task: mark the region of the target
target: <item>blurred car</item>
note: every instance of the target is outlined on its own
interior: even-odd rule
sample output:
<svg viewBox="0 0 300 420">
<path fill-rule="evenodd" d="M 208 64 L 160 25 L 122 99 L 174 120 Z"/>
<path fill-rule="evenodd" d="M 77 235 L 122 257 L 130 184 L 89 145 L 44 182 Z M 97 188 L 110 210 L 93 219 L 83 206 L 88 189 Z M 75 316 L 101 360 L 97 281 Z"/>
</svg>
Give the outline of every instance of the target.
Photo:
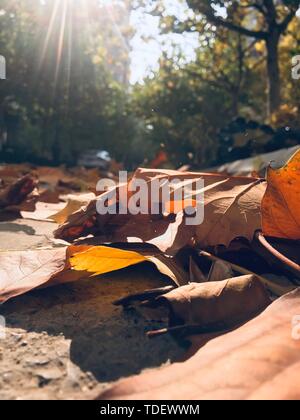
<svg viewBox="0 0 300 420">
<path fill-rule="evenodd" d="M 111 161 L 111 157 L 109 153 L 109 152 L 101 150 L 88 150 L 81 155 L 78 160 L 78 165 L 87 168 L 99 168 L 100 170 L 107 171 L 110 169 Z"/>
</svg>

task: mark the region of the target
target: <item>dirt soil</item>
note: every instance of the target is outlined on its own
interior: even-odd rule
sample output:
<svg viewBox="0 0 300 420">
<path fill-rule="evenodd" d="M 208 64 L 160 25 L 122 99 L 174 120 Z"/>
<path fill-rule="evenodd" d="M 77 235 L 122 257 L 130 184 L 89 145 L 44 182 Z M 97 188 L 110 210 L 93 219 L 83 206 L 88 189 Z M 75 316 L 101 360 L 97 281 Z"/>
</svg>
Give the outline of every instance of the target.
<svg viewBox="0 0 300 420">
<path fill-rule="evenodd" d="M 149 340 L 145 335 L 145 331 L 161 326 L 158 322 L 150 321 L 134 310 L 124 311 L 120 308 L 113 306 L 112 302 L 125 295 L 168 284 L 166 279 L 148 264 L 115 273 L 49 289 L 35 291 L 12 300 L 0 307 L 0 315 L 4 316 L 6 321 L 6 338 L 0 340 L 0 399 L 20 400 L 67 399 L 90 399 L 109 386 L 112 381 L 135 374 L 149 368 L 158 368 L 181 357 L 185 350 L 169 336 Z M 52 231 L 56 227 L 53 223 L 24 220 L 0 223 L 0 252 L 6 250 L 16 251 L 51 246 Z"/>
</svg>

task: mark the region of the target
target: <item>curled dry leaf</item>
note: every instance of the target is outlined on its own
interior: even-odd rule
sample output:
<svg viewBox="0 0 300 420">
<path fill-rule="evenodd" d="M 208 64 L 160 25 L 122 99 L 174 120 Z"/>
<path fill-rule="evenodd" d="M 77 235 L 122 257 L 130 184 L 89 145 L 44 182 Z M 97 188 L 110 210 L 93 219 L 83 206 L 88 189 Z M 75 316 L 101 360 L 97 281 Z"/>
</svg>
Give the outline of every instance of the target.
<svg viewBox="0 0 300 420">
<path fill-rule="evenodd" d="M 252 241 L 254 232 L 261 228 L 261 217 L 260 206 L 266 187 L 265 181 L 259 179 L 242 177 L 228 177 L 220 175 L 195 173 L 190 172 L 184 173 L 176 171 L 165 171 L 138 169 L 128 186 L 124 185 L 115 188 L 119 197 L 134 181 L 146 181 L 148 186 L 149 198 L 154 184 L 158 182 L 164 183 L 178 180 L 173 190 L 174 195 L 176 190 L 184 187 L 190 190 L 189 202 L 193 203 L 204 196 L 204 222 L 196 226 L 187 226 L 185 213 L 183 208 L 175 215 L 166 216 L 163 211 L 157 215 L 152 215 L 149 208 L 149 215 L 134 215 L 127 214 L 101 215 L 96 212 L 97 200 L 93 201 L 84 209 L 72 215 L 56 232 L 56 237 L 67 240 L 71 240 L 91 234 L 102 237 L 105 242 L 122 242 L 127 241 L 134 236 L 134 241 L 153 243 L 163 251 L 173 254 L 192 241 L 202 247 L 213 246 L 220 244 L 227 245 L 236 237 L 244 237 Z M 195 191 L 195 183 L 202 178 L 205 188 Z M 178 202 L 169 203 L 169 209 L 178 209 Z M 108 193 L 104 193 L 100 198 L 108 197 Z M 162 202 L 154 204 L 161 206 Z"/>
<path fill-rule="evenodd" d="M 262 215 L 263 233 L 267 236 L 279 238 L 298 240 L 300 239 L 300 208 L 299 204 L 300 196 L 300 149 L 294 156 L 289 160 L 285 166 L 280 169 L 272 169 L 270 166 L 267 173 L 267 178 L 268 184 L 266 192 L 262 202 Z"/>
<path fill-rule="evenodd" d="M 37 200 L 37 194 L 35 193 L 35 189 L 37 185 L 37 180 L 29 175 L 26 175 L 6 188 L 0 192 L 0 210 L 6 209 L 13 210 L 23 210 L 34 208 L 34 205 Z"/>
<path fill-rule="evenodd" d="M 299 312 L 300 302 L 300 288 L 275 302 L 258 317 L 235 331 L 214 339 L 200 349 L 187 361 L 169 366 L 159 370 L 145 372 L 141 375 L 120 381 L 109 390 L 100 396 L 100 399 L 143 400 L 264 400 L 300 399 L 300 350 L 299 325 L 290 323 Z M 207 342 L 207 336 L 201 340 Z"/>
<path fill-rule="evenodd" d="M 283 281 L 282 279 L 277 279 L 273 278 L 272 281 L 265 276 L 258 275 L 243 267 L 237 265 L 228 261 L 225 261 L 205 251 L 200 251 L 200 255 L 214 262 L 226 263 L 226 265 L 230 264 L 231 268 L 236 272 L 245 275 L 255 275 L 267 289 L 271 292 L 276 296 L 282 296 L 294 290 L 298 286 L 293 282 L 287 279 Z"/>
<path fill-rule="evenodd" d="M 170 329 L 162 330 L 156 333 L 172 332 L 181 334 L 194 332 L 195 333 L 203 332 L 222 331 L 229 329 L 249 320 L 266 308 L 271 302 L 268 294 L 265 288 L 259 280 L 254 276 L 249 275 L 236 278 L 232 278 L 227 280 L 207 283 L 192 283 L 175 289 L 167 293 L 162 291 L 161 295 L 149 300 L 143 303 L 149 306 L 155 308 L 164 306 L 169 309 L 169 323 Z M 132 297 L 131 301 L 146 300 L 143 293 L 141 296 L 137 295 Z M 126 305 L 130 304 L 130 298 L 125 298 Z M 120 300 L 119 304 L 123 304 Z"/>
<path fill-rule="evenodd" d="M 234 277 L 234 273 L 232 267 L 228 262 L 220 260 L 215 260 L 212 265 L 210 271 L 208 275 L 208 282 L 215 281 L 213 282 L 225 280 Z"/>
</svg>

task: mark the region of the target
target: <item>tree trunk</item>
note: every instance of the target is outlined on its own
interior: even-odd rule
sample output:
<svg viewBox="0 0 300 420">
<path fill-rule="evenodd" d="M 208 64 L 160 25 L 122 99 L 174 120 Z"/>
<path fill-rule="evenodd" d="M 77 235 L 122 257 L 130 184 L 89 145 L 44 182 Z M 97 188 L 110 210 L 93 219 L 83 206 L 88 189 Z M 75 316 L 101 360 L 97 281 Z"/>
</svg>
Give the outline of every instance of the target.
<svg viewBox="0 0 300 420">
<path fill-rule="evenodd" d="M 281 104 L 281 81 L 280 77 L 279 56 L 279 45 L 280 35 L 279 31 L 273 30 L 269 35 L 266 42 L 267 50 L 267 62 L 268 84 L 268 117 L 274 112 L 278 110 Z"/>
</svg>

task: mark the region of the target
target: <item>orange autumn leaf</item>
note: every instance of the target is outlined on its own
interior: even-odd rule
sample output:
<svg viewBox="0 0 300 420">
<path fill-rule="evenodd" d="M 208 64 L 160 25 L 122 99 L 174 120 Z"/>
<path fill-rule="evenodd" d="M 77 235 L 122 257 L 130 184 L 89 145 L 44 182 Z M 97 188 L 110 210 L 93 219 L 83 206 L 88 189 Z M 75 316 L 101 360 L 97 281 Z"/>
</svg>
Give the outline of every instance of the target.
<svg viewBox="0 0 300 420">
<path fill-rule="evenodd" d="M 267 190 L 262 202 L 262 217 L 263 233 L 267 236 L 287 239 L 300 240 L 300 208 L 299 204 L 300 200 L 300 148 L 293 157 L 280 169 L 268 168 L 267 179 L 268 183 Z"/>
<path fill-rule="evenodd" d="M 154 160 L 150 162 L 149 167 L 152 169 L 156 169 L 160 167 L 162 165 L 168 162 L 169 159 L 167 153 L 163 150 L 162 150 L 158 152 L 158 153 L 154 159 Z"/>
<path fill-rule="evenodd" d="M 193 199 L 185 199 L 183 200 L 176 200 L 167 202 L 165 208 L 165 212 L 168 214 L 177 214 L 188 208 L 192 208 L 196 209 L 197 205 L 197 201 Z"/>
</svg>

